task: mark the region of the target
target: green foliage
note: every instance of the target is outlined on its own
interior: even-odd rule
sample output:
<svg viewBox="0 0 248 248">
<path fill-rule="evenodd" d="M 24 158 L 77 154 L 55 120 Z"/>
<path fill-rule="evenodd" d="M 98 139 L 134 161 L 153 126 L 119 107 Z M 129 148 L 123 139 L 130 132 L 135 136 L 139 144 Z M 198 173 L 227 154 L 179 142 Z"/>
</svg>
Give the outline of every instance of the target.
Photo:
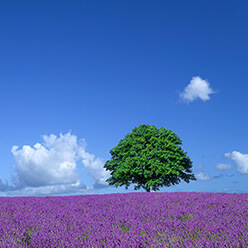
<svg viewBox="0 0 248 248">
<path fill-rule="evenodd" d="M 182 143 L 181 139 L 173 132 L 162 127 L 159 129 L 152 125 L 141 124 L 138 128 L 136 127 L 133 129 L 131 134 L 128 133 L 119 143 L 119 144 L 110 151 L 112 158 L 105 163 L 104 168 L 111 172 L 111 177 L 106 180 L 111 185 L 119 186 L 126 185 L 127 190 L 131 183 L 137 183 L 134 189 L 136 190 L 142 187 L 149 193 L 151 189 L 155 191 L 164 186 L 168 187 L 172 185 L 178 184 L 182 179 L 189 184 L 189 180 L 196 180 L 193 174 L 185 174 L 187 173 L 191 173 L 192 163 L 186 152 L 183 151 L 180 146 Z"/>
</svg>

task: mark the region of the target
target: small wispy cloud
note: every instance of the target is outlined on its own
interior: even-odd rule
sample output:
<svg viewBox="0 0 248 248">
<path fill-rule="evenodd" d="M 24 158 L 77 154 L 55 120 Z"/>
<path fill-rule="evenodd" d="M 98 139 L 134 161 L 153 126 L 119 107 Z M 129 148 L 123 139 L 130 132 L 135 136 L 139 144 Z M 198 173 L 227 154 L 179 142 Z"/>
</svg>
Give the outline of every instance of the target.
<svg viewBox="0 0 248 248">
<path fill-rule="evenodd" d="M 228 170 L 232 169 L 232 166 L 228 164 L 223 164 L 221 163 L 216 165 L 216 169 L 221 170 Z"/>
<path fill-rule="evenodd" d="M 196 178 L 202 181 L 206 181 L 211 179 L 211 178 L 208 174 L 201 172 L 197 174 L 196 173 Z"/>
<path fill-rule="evenodd" d="M 248 154 L 243 154 L 237 151 L 234 151 L 230 153 L 225 153 L 225 158 L 233 160 L 237 166 L 237 170 L 242 174 L 248 174 Z"/>
<path fill-rule="evenodd" d="M 197 76 L 198 77 L 193 77 L 189 84 L 187 85 L 182 93 L 180 93 L 180 97 L 182 101 L 188 103 L 193 101 L 197 99 L 198 98 L 203 99 L 201 100 L 206 101 L 210 100 L 210 94 L 217 93 L 212 89 L 211 89 L 207 80 L 203 80 L 201 77 Z"/>
<path fill-rule="evenodd" d="M 212 178 L 217 179 L 222 178 L 224 175 L 223 174 L 219 174 L 215 176 Z"/>
<path fill-rule="evenodd" d="M 8 191 L 10 189 L 9 184 L 7 180 L 4 182 L 3 183 L 2 179 L 0 179 L 0 192 L 3 191 L 1 192 Z"/>
<path fill-rule="evenodd" d="M 99 158 L 95 158 L 94 154 L 90 154 L 85 151 L 86 146 L 85 139 L 77 141 L 77 136 L 73 135 L 70 132 L 64 135 L 62 134 L 58 137 L 52 133 L 50 136 L 43 135 L 42 137 L 44 141 L 43 144 L 37 143 L 32 147 L 28 145 L 24 145 L 22 148 L 18 149 L 18 146 L 13 146 L 11 150 L 15 158 L 16 164 L 14 168 L 14 175 L 12 175 L 12 184 L 0 180 L 0 191 L 8 191 L 17 194 L 39 195 L 48 194 L 60 194 L 75 193 L 84 190 L 91 191 L 93 188 L 80 181 L 80 176 L 77 172 L 77 161 L 81 159 L 84 166 L 87 167 L 90 175 L 93 179 L 97 188 L 105 187 L 110 184 L 104 181 L 111 176 L 109 171 L 107 171 L 103 168 L 104 162 Z"/>
</svg>

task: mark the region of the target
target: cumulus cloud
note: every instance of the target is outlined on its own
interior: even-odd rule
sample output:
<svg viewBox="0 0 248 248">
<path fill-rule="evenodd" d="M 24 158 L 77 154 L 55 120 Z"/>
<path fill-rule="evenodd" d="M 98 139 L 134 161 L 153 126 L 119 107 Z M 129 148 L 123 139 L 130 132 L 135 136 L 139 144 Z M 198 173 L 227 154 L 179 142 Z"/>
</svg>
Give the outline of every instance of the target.
<svg viewBox="0 0 248 248">
<path fill-rule="evenodd" d="M 111 176 L 110 171 L 106 171 L 103 167 L 104 165 L 103 161 L 99 158 L 95 159 L 95 156 L 86 152 L 85 151 L 82 147 L 80 147 L 78 153 L 79 155 L 82 159 L 82 163 L 83 163 L 85 167 L 89 169 L 89 174 L 95 179 L 97 184 L 106 185 L 104 186 L 108 185 L 108 183 L 104 181 Z"/>
<path fill-rule="evenodd" d="M 231 152 L 233 153 L 225 153 L 225 158 L 233 160 L 237 166 L 237 170 L 242 174 L 248 174 L 248 154 L 243 154 L 239 152 L 235 151 Z"/>
<path fill-rule="evenodd" d="M 186 87 L 182 93 L 180 93 L 180 98 L 184 101 L 188 103 L 193 101 L 198 98 L 203 99 L 201 100 L 206 101 L 210 100 L 210 99 L 209 95 L 215 93 L 214 90 L 209 87 L 209 83 L 205 80 L 201 79 L 198 75 L 197 77 L 193 77 L 189 84 Z"/>
<path fill-rule="evenodd" d="M 232 169 L 232 166 L 228 164 L 224 164 L 220 163 L 222 164 L 217 164 L 216 167 L 216 169 L 221 170 L 227 170 Z"/>
<path fill-rule="evenodd" d="M 109 184 L 105 180 L 111 176 L 109 171 L 107 171 L 103 168 L 104 162 L 99 158 L 95 159 L 95 155 L 85 152 L 86 144 L 84 139 L 77 142 L 77 137 L 69 132 L 66 135 L 60 134 L 60 138 L 53 134 L 49 136 L 45 135 L 42 137 L 44 141 L 44 144 L 37 143 L 32 147 L 28 145 L 24 145 L 22 148 L 18 149 L 18 146 L 13 146 L 11 150 L 15 158 L 16 162 L 14 169 L 15 174 L 12 177 L 12 185 L 10 186 L 0 180 L 0 191 L 9 190 L 17 193 L 42 194 L 76 193 L 80 190 L 92 190 L 92 188 L 80 181 L 80 176 L 77 172 L 77 161 L 81 159 L 84 166 L 88 168 L 91 177 L 95 180 L 95 184 L 99 187 L 105 187 Z"/>
</svg>

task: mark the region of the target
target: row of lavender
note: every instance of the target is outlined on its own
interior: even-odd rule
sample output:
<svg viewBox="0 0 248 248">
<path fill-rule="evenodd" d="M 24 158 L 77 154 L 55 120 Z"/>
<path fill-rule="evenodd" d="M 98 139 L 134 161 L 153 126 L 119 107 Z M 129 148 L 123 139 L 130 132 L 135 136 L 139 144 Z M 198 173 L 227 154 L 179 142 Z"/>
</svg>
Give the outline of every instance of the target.
<svg viewBox="0 0 248 248">
<path fill-rule="evenodd" d="M 208 193 L 177 193 L 138 193 L 134 193 L 54 197 L 0 197 L 0 247 L 91 247 L 191 247 L 248 247 L 248 194 Z"/>
</svg>

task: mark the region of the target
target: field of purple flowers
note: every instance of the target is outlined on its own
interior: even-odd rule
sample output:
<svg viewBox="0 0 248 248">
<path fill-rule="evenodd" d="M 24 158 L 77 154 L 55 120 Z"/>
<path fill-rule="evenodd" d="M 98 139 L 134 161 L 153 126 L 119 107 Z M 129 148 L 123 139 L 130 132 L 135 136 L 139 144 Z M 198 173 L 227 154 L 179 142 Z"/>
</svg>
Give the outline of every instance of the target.
<svg viewBox="0 0 248 248">
<path fill-rule="evenodd" d="M 208 193 L 181 192 L 169 193 L 144 192 L 139 193 L 126 193 L 99 195 L 63 196 L 37 197 L 0 197 L 0 247 L 8 247 L 12 248 L 23 247 L 90 247 L 127 247 L 137 248 L 148 247 L 238 247 L 248 247 L 248 194 Z"/>
</svg>

